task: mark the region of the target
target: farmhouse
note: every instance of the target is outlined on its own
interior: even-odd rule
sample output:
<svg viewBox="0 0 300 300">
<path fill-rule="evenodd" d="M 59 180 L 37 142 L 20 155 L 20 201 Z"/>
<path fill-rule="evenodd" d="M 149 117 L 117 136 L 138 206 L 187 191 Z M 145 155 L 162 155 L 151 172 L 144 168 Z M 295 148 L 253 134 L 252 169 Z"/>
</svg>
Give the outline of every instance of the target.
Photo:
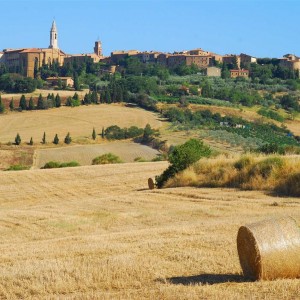
<svg viewBox="0 0 300 300">
<path fill-rule="evenodd" d="M 74 81 L 72 77 L 48 77 L 46 80 L 50 85 L 55 86 L 59 85 L 59 83 L 60 81 L 62 85 L 68 87 L 73 87 L 74 85 Z"/>
</svg>

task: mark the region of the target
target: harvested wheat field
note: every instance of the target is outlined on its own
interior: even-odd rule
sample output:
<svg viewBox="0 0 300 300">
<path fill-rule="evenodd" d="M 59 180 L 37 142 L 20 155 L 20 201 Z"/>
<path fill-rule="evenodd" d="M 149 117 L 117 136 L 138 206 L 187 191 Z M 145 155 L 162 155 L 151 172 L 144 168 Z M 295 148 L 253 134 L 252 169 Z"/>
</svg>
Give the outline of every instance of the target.
<svg viewBox="0 0 300 300">
<path fill-rule="evenodd" d="M 285 279 L 273 281 L 246 282 L 242 274 L 236 246 L 237 231 L 241 225 L 283 215 L 290 215 L 300 223 L 300 198 L 275 198 L 256 191 L 240 191 L 229 189 L 190 188 L 148 189 L 147 180 L 162 172 L 168 166 L 166 162 L 151 163 L 134 163 L 45 170 L 37 170 L 0 173 L 1 188 L 0 193 L 0 260 L 1 264 L 0 283 L 0 299 L 221 299 L 297 299 L 300 291 L 300 279 Z"/>
<path fill-rule="evenodd" d="M 140 127 L 144 127 L 148 122 L 154 128 L 158 128 L 162 125 L 155 114 L 138 108 L 130 108 L 117 104 L 102 104 L 96 105 L 73 107 L 64 107 L 45 110 L 18 112 L 10 113 L 0 116 L 0 142 L 13 142 L 17 133 L 19 133 L 23 142 L 29 142 L 30 138 L 33 137 L 33 141 L 37 143 L 41 142 L 44 132 L 46 132 L 47 141 L 52 142 L 56 133 L 62 142 L 68 131 L 73 138 L 91 137 L 94 126 L 99 135 L 102 129 L 112 125 L 117 125 L 121 127 L 129 127 L 134 125 Z"/>
<path fill-rule="evenodd" d="M 156 157 L 159 153 L 158 151 L 150 147 L 129 141 L 118 141 L 104 144 L 88 145 L 79 145 L 56 148 L 37 149 L 33 166 L 35 168 L 40 168 L 44 166 L 47 162 L 52 161 L 64 162 L 73 161 L 77 161 L 81 165 L 91 165 L 94 158 L 100 155 L 107 153 L 112 153 L 120 157 L 123 162 L 133 162 L 137 158 L 142 158 L 149 161 Z"/>
</svg>

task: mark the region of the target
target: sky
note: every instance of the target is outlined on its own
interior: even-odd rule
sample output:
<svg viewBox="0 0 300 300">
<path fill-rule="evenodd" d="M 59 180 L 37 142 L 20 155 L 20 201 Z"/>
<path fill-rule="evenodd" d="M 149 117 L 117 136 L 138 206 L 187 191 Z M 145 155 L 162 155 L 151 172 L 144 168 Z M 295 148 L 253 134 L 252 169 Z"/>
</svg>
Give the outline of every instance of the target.
<svg viewBox="0 0 300 300">
<path fill-rule="evenodd" d="M 237 54 L 244 53 L 257 57 L 281 57 L 288 53 L 300 55 L 300 24 L 299 20 L 300 12 L 300 0 L 295 0 L 124 0 L 0 0 L 0 51 L 7 48 L 47 48 L 49 44 L 50 29 L 53 20 L 55 19 L 58 31 L 58 47 L 67 54 L 93 53 L 94 42 L 100 38 L 105 56 L 116 50 L 131 50 L 172 52 L 200 48 L 220 54 Z"/>
</svg>

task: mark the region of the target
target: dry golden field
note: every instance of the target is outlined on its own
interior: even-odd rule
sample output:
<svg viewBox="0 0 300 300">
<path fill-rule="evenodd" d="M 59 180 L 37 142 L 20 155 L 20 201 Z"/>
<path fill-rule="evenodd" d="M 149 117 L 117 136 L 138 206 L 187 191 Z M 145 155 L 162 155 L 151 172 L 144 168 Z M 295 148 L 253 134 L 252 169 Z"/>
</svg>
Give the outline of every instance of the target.
<svg viewBox="0 0 300 300">
<path fill-rule="evenodd" d="M 161 173 L 167 166 L 166 162 L 151 163 L 135 163 L 46 170 L 37 170 L 0 173 L 1 188 L 0 193 L 0 260 L 1 264 L 0 283 L 0 299 L 299 299 L 300 280 L 292 279 L 256 282 L 246 282 L 241 274 L 236 247 L 236 237 L 239 226 L 274 216 L 291 215 L 300 223 L 300 199 L 272 197 L 256 191 L 242 191 L 227 189 L 189 188 L 176 188 L 153 190 L 147 189 L 147 179 Z"/>
<path fill-rule="evenodd" d="M 65 99 L 70 96 L 72 97 L 74 95 L 75 91 L 60 90 L 51 90 L 37 89 L 33 92 L 24 94 L 28 102 L 31 96 L 36 103 L 40 93 L 45 99 L 49 93 L 52 94 L 52 92 L 55 96 L 58 92 L 64 104 Z M 1 94 L 1 97 L 3 102 L 8 109 L 9 105 L 9 102 L 13 99 L 14 104 L 15 108 L 19 106 L 19 102 L 22 95 L 21 93 L 11 93 L 5 94 Z M 89 92 L 89 91 L 90 90 L 86 89 L 81 91 L 76 91 L 77 94 L 82 98 L 83 98 L 85 94 Z"/>
<path fill-rule="evenodd" d="M 140 127 L 144 127 L 148 123 L 154 128 L 159 128 L 162 123 L 155 114 L 138 108 L 131 108 L 125 107 L 119 104 L 101 105 L 97 105 L 74 107 L 62 107 L 58 109 L 51 109 L 43 111 L 30 111 L 9 113 L 0 116 L 0 142 L 4 143 L 9 142 L 13 142 L 17 133 L 19 133 L 23 142 L 29 142 L 30 138 L 33 137 L 33 141 L 37 143 L 41 142 L 44 132 L 46 132 L 47 141 L 52 142 L 56 132 L 62 142 L 68 132 L 70 132 L 72 138 L 78 139 L 87 137 L 91 137 L 94 126 L 98 134 L 101 133 L 102 127 L 105 128 L 112 125 L 117 125 L 121 127 L 129 127 L 134 125 Z"/>
<path fill-rule="evenodd" d="M 117 141 L 115 142 L 106 143 L 91 145 L 82 145 L 68 146 L 59 148 L 55 148 L 37 149 L 35 155 L 33 166 L 35 168 L 40 168 L 44 166 L 47 162 L 52 161 L 64 162 L 73 161 L 77 161 L 81 165 L 91 165 L 93 159 L 98 156 L 107 153 L 112 153 L 120 157 L 123 162 L 133 162 L 137 158 L 142 158 L 149 161 L 156 157 L 159 153 L 158 151 L 150 147 L 129 141 Z"/>
</svg>

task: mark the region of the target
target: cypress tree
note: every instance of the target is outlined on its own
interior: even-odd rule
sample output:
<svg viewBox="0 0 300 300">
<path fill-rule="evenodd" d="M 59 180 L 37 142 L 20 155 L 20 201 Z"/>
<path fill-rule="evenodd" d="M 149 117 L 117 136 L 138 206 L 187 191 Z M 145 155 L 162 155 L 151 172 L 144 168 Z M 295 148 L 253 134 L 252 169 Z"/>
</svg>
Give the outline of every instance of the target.
<svg viewBox="0 0 300 300">
<path fill-rule="evenodd" d="M 90 93 L 86 93 L 84 97 L 84 100 L 83 101 L 85 105 L 87 105 L 91 103 L 90 98 Z"/>
<path fill-rule="evenodd" d="M 31 137 L 29 144 L 29 145 L 33 145 L 33 138 Z"/>
<path fill-rule="evenodd" d="M 94 127 L 93 129 L 92 136 L 93 140 L 97 139 L 96 138 L 96 132 Z"/>
<path fill-rule="evenodd" d="M 91 102 L 97 104 L 99 99 L 98 100 L 98 95 L 96 91 L 93 91 L 91 95 Z"/>
<path fill-rule="evenodd" d="M 72 140 L 70 136 L 70 135 L 69 131 L 64 140 L 64 141 L 66 144 L 70 144 Z"/>
<path fill-rule="evenodd" d="M 25 95 L 22 95 L 20 99 L 20 101 L 19 106 L 20 110 L 26 110 L 27 108 L 26 100 Z"/>
<path fill-rule="evenodd" d="M 80 90 L 79 79 L 78 80 L 78 75 L 75 71 L 74 76 L 74 88 L 76 91 Z"/>
<path fill-rule="evenodd" d="M 28 110 L 34 110 L 35 108 L 34 102 L 32 96 L 29 101 L 28 108 Z"/>
<path fill-rule="evenodd" d="M 14 109 L 14 103 L 13 98 L 12 98 L 9 104 L 9 107 L 12 112 Z"/>
<path fill-rule="evenodd" d="M 44 109 L 44 100 L 41 94 L 40 93 L 37 104 L 37 109 Z"/>
<path fill-rule="evenodd" d="M 66 106 L 73 106 L 73 102 L 71 97 L 70 95 L 67 99 L 66 104 Z"/>
<path fill-rule="evenodd" d="M 55 98 L 55 105 L 56 107 L 60 107 L 61 105 L 61 100 L 59 94 L 57 94 Z"/>
<path fill-rule="evenodd" d="M 57 145 L 59 143 L 59 139 L 57 133 L 54 138 L 53 143 Z"/>
<path fill-rule="evenodd" d="M 105 93 L 105 103 L 109 103 L 107 104 L 111 103 L 111 98 L 110 91 L 106 90 Z"/>
<path fill-rule="evenodd" d="M 15 138 L 15 144 L 18 145 L 21 143 L 21 138 L 19 134 L 18 132 Z"/>
<path fill-rule="evenodd" d="M 5 109 L 5 107 L 2 101 L 1 94 L 0 97 L 0 113 L 4 113 Z"/>
<path fill-rule="evenodd" d="M 101 136 L 104 140 L 105 135 L 105 131 L 103 126 L 102 128 Z"/>
<path fill-rule="evenodd" d="M 105 103 L 105 91 L 103 91 L 105 90 L 101 91 L 100 96 L 100 103 Z"/>
<path fill-rule="evenodd" d="M 52 107 L 56 107 L 56 102 L 55 97 L 53 92 L 51 95 Z"/>
<path fill-rule="evenodd" d="M 42 144 L 46 144 L 46 133 L 44 132 L 42 140 Z"/>
</svg>

